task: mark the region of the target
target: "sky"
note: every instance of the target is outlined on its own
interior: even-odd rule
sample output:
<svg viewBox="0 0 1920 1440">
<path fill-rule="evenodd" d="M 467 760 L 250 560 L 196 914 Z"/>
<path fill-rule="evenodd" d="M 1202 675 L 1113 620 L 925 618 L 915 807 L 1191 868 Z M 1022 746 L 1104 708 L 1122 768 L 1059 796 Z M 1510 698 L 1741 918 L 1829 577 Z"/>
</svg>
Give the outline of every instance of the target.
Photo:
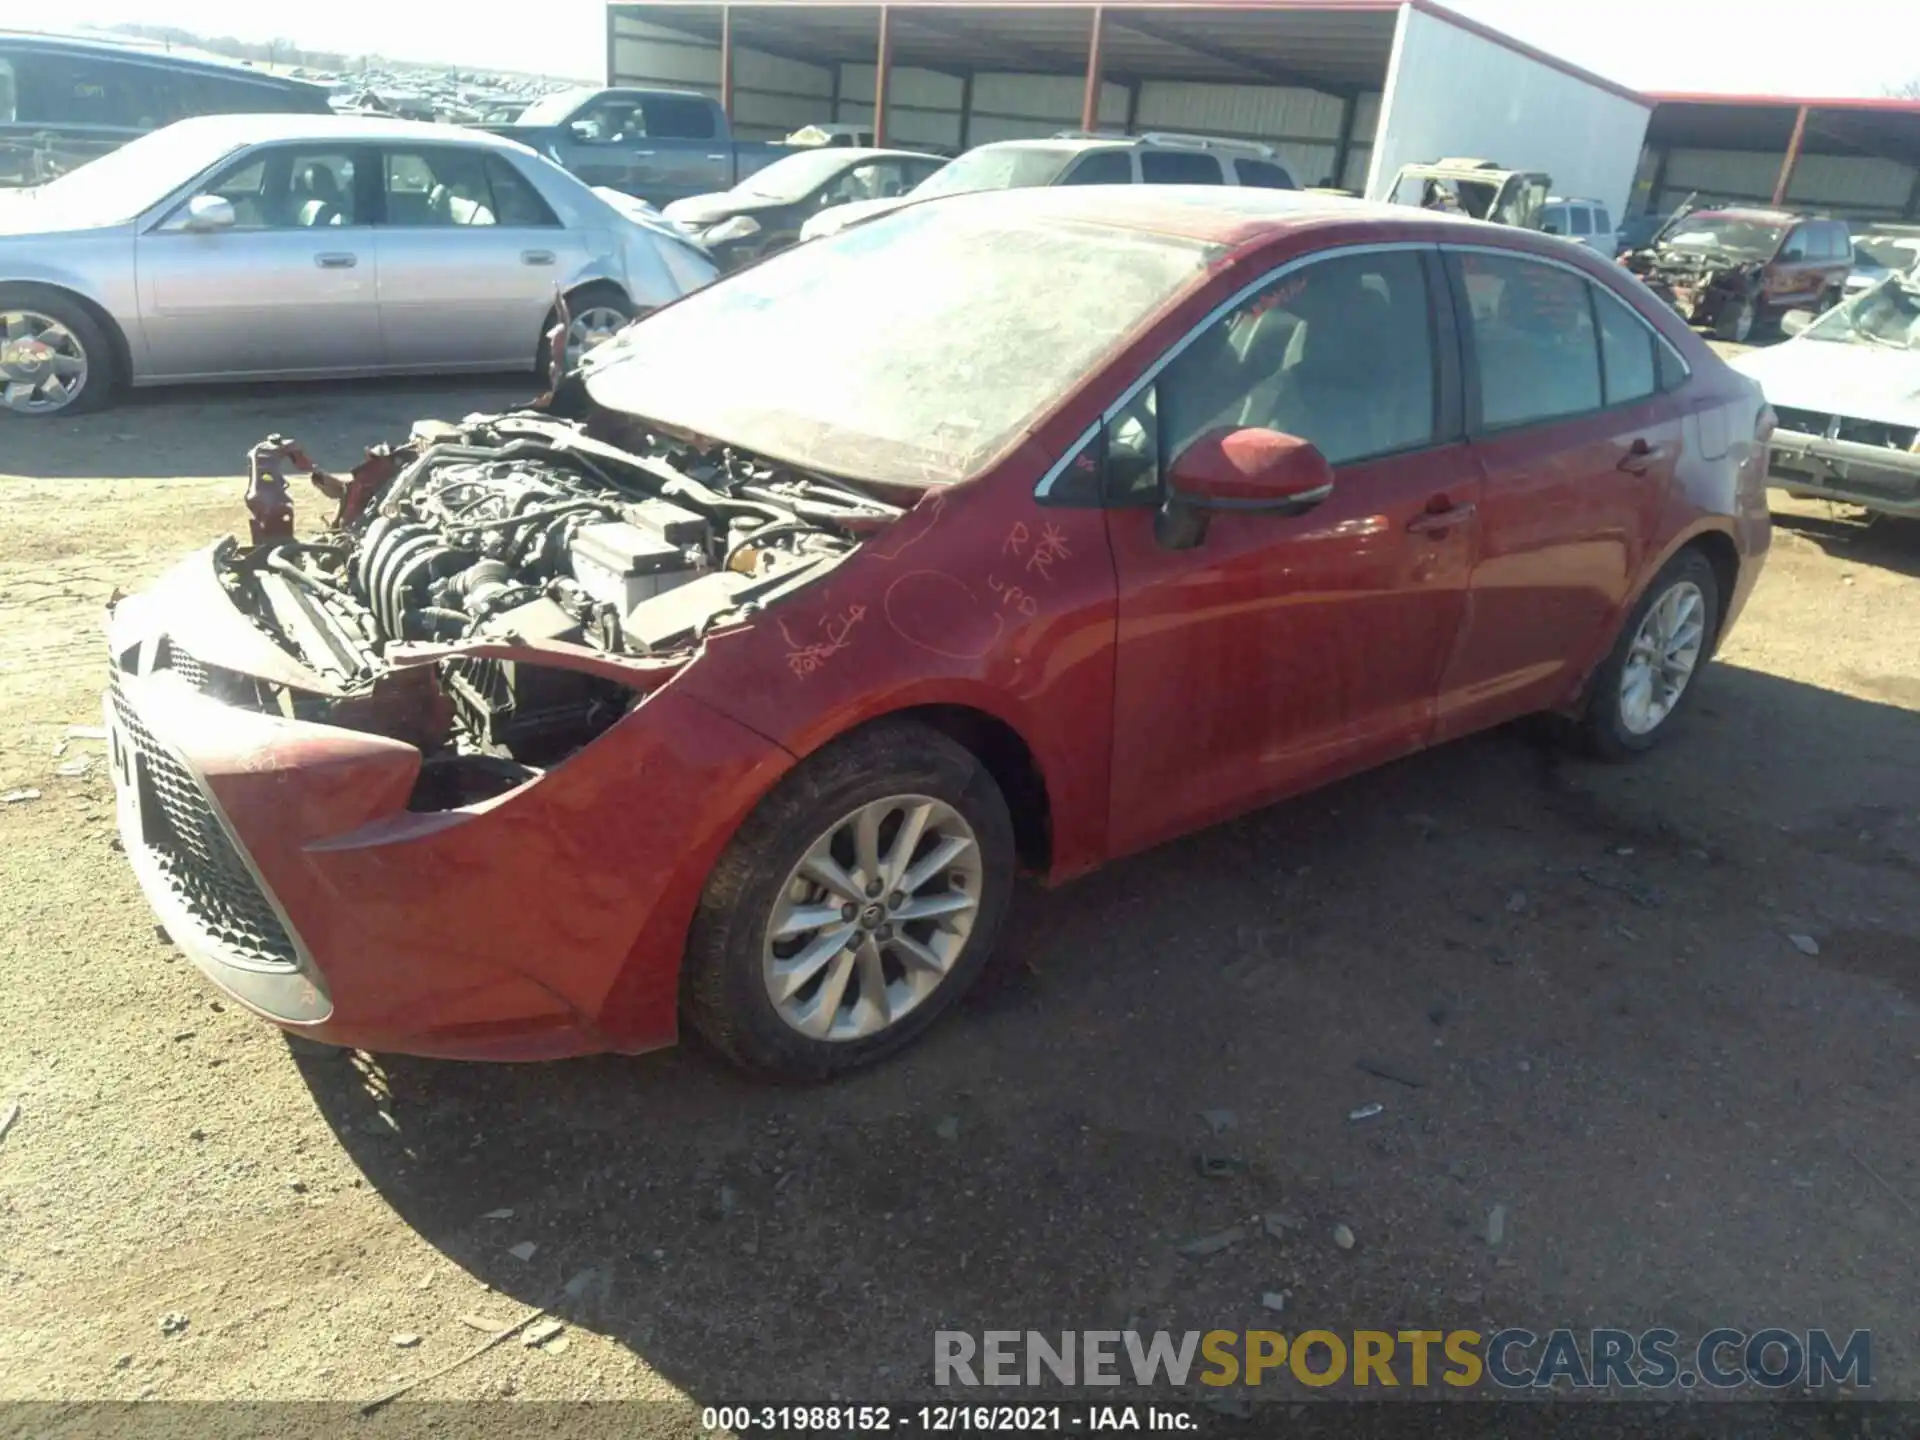
<svg viewBox="0 0 1920 1440">
<path fill-rule="evenodd" d="M 1920 77 L 1920 0 L 1792 0 L 1774 7 L 1761 0 L 1442 0 L 1458 11 L 1610 78 L 1642 90 L 1780 94 L 1822 97 L 1881 95 L 1888 86 Z M 589 79 L 604 73 L 603 0 L 542 0 L 536 5 L 463 3 L 459 0 L 329 0 L 321 5 L 273 0 L 68 0 L 59 10 L 61 25 L 142 21 L 249 39 L 289 38 L 317 50 L 376 51 L 397 59 L 441 60 L 463 66 L 537 71 Z"/>
</svg>

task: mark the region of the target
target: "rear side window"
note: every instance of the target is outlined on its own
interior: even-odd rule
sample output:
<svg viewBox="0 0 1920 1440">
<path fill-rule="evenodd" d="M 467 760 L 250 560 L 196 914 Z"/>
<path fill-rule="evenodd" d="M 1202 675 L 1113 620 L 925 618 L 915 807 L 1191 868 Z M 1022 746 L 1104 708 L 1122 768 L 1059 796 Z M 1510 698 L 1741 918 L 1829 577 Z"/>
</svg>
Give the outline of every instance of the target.
<svg viewBox="0 0 1920 1440">
<path fill-rule="evenodd" d="M 24 56 L 16 74 L 18 119 L 21 123 L 66 126 L 129 127 L 136 123 L 131 114 L 138 103 L 131 94 L 132 67 L 112 62 L 54 54 Z"/>
<path fill-rule="evenodd" d="M 1529 259 L 1465 252 L 1455 257 L 1467 304 L 1482 427 L 1495 430 L 1599 410 L 1604 402 L 1600 358 L 1586 280 L 1569 271 Z"/>
<path fill-rule="evenodd" d="M 530 182 L 507 160 L 496 154 L 488 154 L 486 158 L 486 172 L 491 188 L 495 211 L 502 226 L 551 226 L 559 223 L 552 211 Z"/>
<path fill-rule="evenodd" d="M 1611 234 L 1614 229 L 1612 221 L 1608 211 L 1603 207 L 1594 209 L 1594 234 Z"/>
<path fill-rule="evenodd" d="M 1653 332 L 1621 301 L 1602 286 L 1592 286 L 1594 302 L 1599 324 L 1605 404 L 1616 405 L 1652 396 L 1657 388 L 1657 356 L 1658 342 Z"/>
<path fill-rule="evenodd" d="M 1132 181 L 1132 167 L 1129 153 L 1117 150 L 1104 150 L 1082 156 L 1057 183 L 1067 185 L 1126 184 Z"/>
<path fill-rule="evenodd" d="M 1264 160 L 1237 158 L 1234 162 L 1237 178 L 1242 186 L 1282 189 L 1298 189 L 1290 174 L 1281 166 Z"/>
<path fill-rule="evenodd" d="M 644 114 L 645 133 L 648 138 L 710 139 L 715 137 L 714 109 L 704 101 L 689 97 L 657 96 L 645 99 L 640 107 Z"/>
<path fill-rule="evenodd" d="M 1143 182 L 1151 184 L 1222 184 L 1223 180 L 1218 159 L 1207 152 L 1147 151 L 1140 154 Z"/>
</svg>

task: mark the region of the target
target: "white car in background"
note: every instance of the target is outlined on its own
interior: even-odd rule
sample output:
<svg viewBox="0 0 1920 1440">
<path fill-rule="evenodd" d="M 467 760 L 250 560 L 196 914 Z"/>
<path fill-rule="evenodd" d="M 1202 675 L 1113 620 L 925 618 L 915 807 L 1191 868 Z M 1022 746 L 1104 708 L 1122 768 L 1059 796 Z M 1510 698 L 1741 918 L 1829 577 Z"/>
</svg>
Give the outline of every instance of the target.
<svg viewBox="0 0 1920 1440">
<path fill-rule="evenodd" d="M 1770 484 L 1795 496 L 1824 498 L 1887 514 L 1920 517 L 1920 277 L 1889 275 L 1873 288 L 1856 295 L 1814 320 L 1804 311 L 1789 312 L 1783 328 L 1800 332 L 1784 343 L 1744 354 L 1729 363 L 1760 384 L 1779 419 L 1770 450 Z"/>
<path fill-rule="evenodd" d="M 568 364 L 642 313 L 710 282 L 718 271 L 702 249 L 666 222 L 611 203 L 570 174 L 518 143 L 475 130 L 381 118 L 291 115 L 235 115 L 189 119 L 150 133 L 43 186 L 0 197 L 0 418 L 68 413 L 104 403 L 115 385 L 385 374 L 533 371 L 548 364 L 544 338 L 564 298 L 569 315 Z"/>
<path fill-rule="evenodd" d="M 959 193 L 1061 185 L 1152 184 L 1205 184 L 1287 189 L 1300 188 L 1272 147 L 1258 142 L 1159 132 L 1134 136 L 1066 132 L 1049 139 L 993 142 L 975 147 L 943 166 L 905 195 L 838 205 L 810 219 L 799 232 L 802 242 L 828 235 L 912 203 Z"/>
<path fill-rule="evenodd" d="M 1620 243 L 1611 215 L 1603 203 L 1591 200 L 1550 197 L 1540 212 L 1538 226 L 1543 232 L 1567 238 L 1611 260 L 1618 254 Z"/>
</svg>

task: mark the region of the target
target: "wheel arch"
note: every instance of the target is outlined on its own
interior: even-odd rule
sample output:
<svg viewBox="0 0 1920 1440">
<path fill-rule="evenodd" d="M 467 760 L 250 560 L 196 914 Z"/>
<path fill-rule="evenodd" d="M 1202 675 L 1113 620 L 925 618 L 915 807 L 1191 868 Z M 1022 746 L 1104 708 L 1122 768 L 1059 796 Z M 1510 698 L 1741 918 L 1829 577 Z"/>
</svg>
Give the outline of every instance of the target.
<svg viewBox="0 0 1920 1440">
<path fill-rule="evenodd" d="M 131 344 L 121 325 L 104 306 L 83 292 L 66 285 L 44 281 L 0 281 L 0 304 L 5 304 L 10 297 L 39 294 L 77 305 L 100 328 L 108 343 L 113 373 L 109 378 L 110 383 L 126 384 L 133 379 Z"/>
</svg>

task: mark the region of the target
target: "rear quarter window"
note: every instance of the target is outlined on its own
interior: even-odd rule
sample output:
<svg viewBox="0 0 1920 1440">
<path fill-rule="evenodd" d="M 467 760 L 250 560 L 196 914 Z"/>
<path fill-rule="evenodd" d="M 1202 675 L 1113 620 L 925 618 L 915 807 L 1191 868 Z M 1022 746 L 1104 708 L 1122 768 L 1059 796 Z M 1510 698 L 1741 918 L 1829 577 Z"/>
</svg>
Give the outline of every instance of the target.
<svg viewBox="0 0 1920 1440">
<path fill-rule="evenodd" d="M 1234 163 L 1237 178 L 1242 186 L 1282 189 L 1298 189 L 1297 185 L 1287 170 L 1274 163 L 1258 159 L 1237 158 Z"/>
</svg>

